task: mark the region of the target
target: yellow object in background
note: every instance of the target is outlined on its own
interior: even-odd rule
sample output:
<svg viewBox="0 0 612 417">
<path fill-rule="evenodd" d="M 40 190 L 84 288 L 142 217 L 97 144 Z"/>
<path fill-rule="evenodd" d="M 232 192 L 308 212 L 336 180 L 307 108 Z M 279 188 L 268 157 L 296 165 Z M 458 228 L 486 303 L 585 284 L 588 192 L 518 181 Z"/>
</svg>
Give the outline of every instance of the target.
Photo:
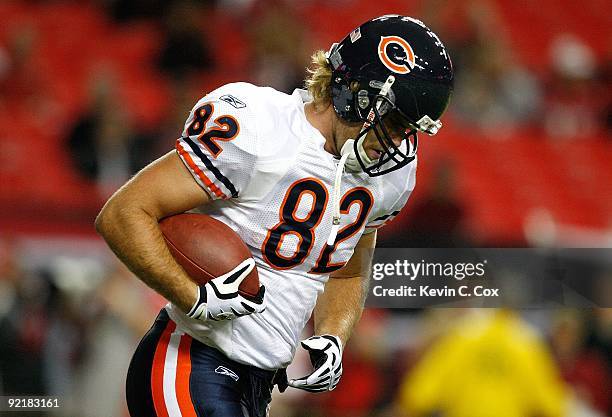
<svg viewBox="0 0 612 417">
<path fill-rule="evenodd" d="M 507 310 L 483 310 L 469 314 L 449 332 L 434 343 L 407 377 L 400 390 L 399 409 L 411 417 L 428 416 L 434 414 L 445 417 L 559 417 L 565 414 L 566 395 L 564 386 L 549 352 L 537 333 L 517 315 Z"/>
</svg>

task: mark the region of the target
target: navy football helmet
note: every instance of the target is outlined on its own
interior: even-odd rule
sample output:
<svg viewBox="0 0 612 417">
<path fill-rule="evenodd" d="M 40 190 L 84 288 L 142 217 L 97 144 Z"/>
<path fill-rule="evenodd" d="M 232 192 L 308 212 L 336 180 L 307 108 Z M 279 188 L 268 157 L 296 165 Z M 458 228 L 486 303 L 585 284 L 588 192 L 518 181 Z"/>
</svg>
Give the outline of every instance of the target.
<svg viewBox="0 0 612 417">
<path fill-rule="evenodd" d="M 417 131 L 435 135 L 442 125 L 439 119 L 449 103 L 453 87 L 453 70 L 450 58 L 439 37 L 420 21 L 414 18 L 397 15 L 385 15 L 369 21 L 358 27 L 339 43 L 333 44 L 326 57 L 332 68 L 331 92 L 333 106 L 339 117 L 350 122 L 364 122 L 363 128 L 356 140 L 347 142 L 353 148 L 356 159 L 363 170 L 371 176 L 377 176 L 401 168 L 415 159 L 418 144 Z M 370 130 L 374 131 L 384 152 L 378 160 L 371 161 L 363 149 L 363 140 Z M 402 132 L 405 138 L 399 146 L 394 145 L 390 133 Z"/>
</svg>

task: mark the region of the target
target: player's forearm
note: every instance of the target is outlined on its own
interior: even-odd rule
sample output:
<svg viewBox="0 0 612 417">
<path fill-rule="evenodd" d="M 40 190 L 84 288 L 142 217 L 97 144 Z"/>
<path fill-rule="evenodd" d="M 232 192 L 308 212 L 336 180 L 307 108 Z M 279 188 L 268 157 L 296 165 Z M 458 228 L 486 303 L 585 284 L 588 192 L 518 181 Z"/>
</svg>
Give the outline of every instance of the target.
<svg viewBox="0 0 612 417">
<path fill-rule="evenodd" d="M 326 285 L 324 293 L 319 296 L 315 310 L 315 334 L 329 334 L 338 335 L 345 346 L 355 325 L 360 319 L 369 284 L 369 273 L 371 265 L 373 250 L 376 244 L 376 232 L 362 235 L 349 262 L 341 269 L 333 273 Z"/>
<path fill-rule="evenodd" d="M 104 207 L 96 220 L 96 228 L 106 241 L 109 246 L 125 265 L 150 287 L 175 304 L 184 311 L 188 311 L 194 303 L 197 295 L 196 284 L 191 281 L 183 269 L 175 262 L 166 245 L 158 225 L 158 219 L 141 208 L 123 201 L 119 190 L 118 195 L 112 198 Z"/>
<path fill-rule="evenodd" d="M 358 277 L 337 279 L 332 278 L 327 282 L 324 293 L 320 295 L 316 305 L 314 317 L 315 321 L 315 334 L 331 334 L 340 337 L 344 347 L 351 336 L 355 324 L 359 321 L 363 310 L 364 292 L 363 278 L 359 276 Z"/>
</svg>

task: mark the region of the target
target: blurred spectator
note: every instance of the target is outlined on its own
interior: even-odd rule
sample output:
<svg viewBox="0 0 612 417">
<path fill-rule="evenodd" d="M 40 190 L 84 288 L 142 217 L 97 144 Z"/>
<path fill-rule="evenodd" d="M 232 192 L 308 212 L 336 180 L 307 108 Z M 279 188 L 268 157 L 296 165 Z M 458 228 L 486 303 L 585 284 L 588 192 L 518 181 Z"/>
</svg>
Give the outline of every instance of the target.
<svg viewBox="0 0 612 417">
<path fill-rule="evenodd" d="M 610 395 L 612 387 L 608 365 L 604 356 L 594 347 L 587 347 L 586 343 L 587 333 L 585 326 L 585 313 L 574 309 L 560 312 L 553 327 L 551 337 L 552 347 L 556 355 L 563 377 L 573 388 L 578 400 L 589 408 L 605 413 L 610 410 Z"/>
<path fill-rule="evenodd" d="M 217 25 L 210 16 L 210 9 L 200 2 L 188 0 L 173 1 L 163 21 L 165 39 L 160 51 L 158 65 L 161 70 L 176 79 L 181 79 L 200 71 L 213 69 L 216 65 L 214 57 L 207 42 L 202 29 L 208 25 Z"/>
<path fill-rule="evenodd" d="M 608 386 L 607 405 L 606 415 L 612 416 L 612 390 L 612 308 L 596 308 L 592 313 L 593 318 L 588 327 L 587 346 L 596 351 L 605 359 L 607 366 L 607 382 Z M 610 280 L 609 283 L 612 282 L 612 276 L 608 275 L 606 279 Z M 609 291 L 608 295 L 612 295 Z"/>
<path fill-rule="evenodd" d="M 598 82 L 597 63 L 594 54 L 589 46 L 576 36 L 569 34 L 561 34 L 553 41 L 550 48 L 551 62 L 551 73 L 547 91 L 544 124 L 548 135 L 555 138 L 566 138 L 587 137 L 596 133 L 600 133 L 604 128 L 602 115 L 608 102 L 608 90 Z"/>
<path fill-rule="evenodd" d="M 12 241 L 1 239 L 0 244 L 0 341 L 0 391 L 1 395 L 32 392 L 40 388 L 41 363 L 39 350 L 34 354 L 19 342 L 23 338 L 18 323 L 20 319 L 17 314 L 19 301 L 22 295 L 21 286 L 25 285 L 25 275 L 18 265 L 14 245 Z M 29 376 L 20 374 L 19 370 L 22 365 L 31 365 L 35 381 L 31 381 Z M 34 382 L 34 387 L 30 386 Z"/>
<path fill-rule="evenodd" d="M 44 347 L 46 340 L 46 328 L 48 323 L 47 308 L 51 292 L 50 282 L 40 275 L 25 272 L 18 266 L 11 248 L 9 253 L 2 255 L 10 257 L 2 262 L 2 269 L 0 277 L 0 296 L 3 303 L 0 318 L 0 382 L 0 392 L 4 395 L 43 395 L 47 392 L 44 375 Z"/>
<path fill-rule="evenodd" d="M 599 308 L 592 311 L 593 318 L 589 326 L 589 332 L 587 340 L 588 345 L 598 350 L 606 359 L 608 366 L 609 374 L 612 378 L 612 308 Z M 608 283 L 612 282 L 612 275 L 608 275 L 604 278 L 608 279 Z M 612 398 L 609 398 L 609 407 L 612 407 Z M 606 287 L 610 289 L 610 284 Z"/>
<path fill-rule="evenodd" d="M 306 44 L 305 27 L 298 17 L 293 7 L 283 0 L 266 0 L 255 4 L 254 15 L 251 19 L 249 24 L 252 43 L 254 82 L 259 85 L 268 86 L 287 93 L 292 93 L 294 89 L 303 87 L 303 80 L 304 68 L 308 66 L 310 59 L 308 52 L 313 49 Z"/>
<path fill-rule="evenodd" d="M 456 195 L 456 171 L 452 161 L 448 159 L 443 159 L 438 161 L 434 169 L 433 184 L 428 192 L 415 201 L 410 213 L 395 220 L 391 230 L 382 229 L 381 239 L 378 246 L 397 247 L 462 247 L 470 244 L 463 230 L 465 213 Z"/>
<path fill-rule="evenodd" d="M 5 101 L 12 100 L 24 100 L 35 94 L 39 87 L 41 87 L 41 77 L 39 72 L 35 65 L 32 65 L 32 58 L 36 48 L 38 34 L 36 28 L 25 26 L 14 30 L 9 39 L 8 45 L 4 48 L 0 47 L 0 103 L 6 105 Z"/>
<path fill-rule="evenodd" d="M 128 179 L 130 175 L 137 171 L 157 156 L 152 154 L 151 137 L 149 132 L 137 132 L 131 127 L 129 117 L 119 97 L 114 78 L 108 74 L 102 77 L 97 76 L 94 82 L 92 96 L 89 108 L 85 110 L 69 130 L 66 145 L 74 166 L 83 177 L 96 182 L 102 195 L 107 195 Z"/>
<path fill-rule="evenodd" d="M 471 127 L 477 128 L 494 137 L 505 137 L 524 125 L 536 121 L 540 106 L 541 94 L 537 80 L 527 69 L 521 66 L 504 36 L 500 31 L 503 26 L 491 2 L 481 0 L 463 3 L 464 27 L 458 39 L 451 31 L 443 31 L 443 37 L 448 34 L 449 47 L 456 66 L 456 76 L 453 109 L 460 120 Z"/>
<path fill-rule="evenodd" d="M 93 318 L 89 296 L 74 288 L 72 272 L 61 276 L 52 273 L 48 275 L 53 289 L 53 296 L 50 300 L 46 313 L 48 320 L 45 327 L 44 360 L 44 381 L 46 386 L 45 393 L 62 398 L 63 406 L 60 415 L 67 417 L 72 414 L 78 414 L 79 400 L 78 390 L 79 384 L 77 374 L 83 362 L 88 347 L 90 326 Z M 83 269 L 77 274 L 87 274 L 87 270 Z M 91 286 L 95 285 L 96 281 L 92 280 Z M 58 259 L 60 264 L 64 260 Z"/>
<path fill-rule="evenodd" d="M 25 25 L 15 25 L 10 31 L 5 47 L 0 42 L 0 109 L 2 113 L 13 115 L 18 111 L 28 118 L 28 122 L 45 129 L 53 129 L 49 127 L 51 122 L 55 122 L 58 111 L 58 105 L 50 96 L 48 89 L 49 78 L 47 74 L 37 63 L 40 32 L 34 25 L 23 24 Z M 33 113 L 37 117 L 32 117 Z"/>
<path fill-rule="evenodd" d="M 438 415 L 444 417 L 529 417 L 533 416 L 548 417 L 561 417 L 565 414 L 566 398 L 564 386 L 555 368 L 553 360 L 539 336 L 513 312 L 506 310 L 480 310 L 467 315 L 447 334 L 434 343 L 407 377 L 400 390 L 398 413 L 413 417 Z"/>
</svg>

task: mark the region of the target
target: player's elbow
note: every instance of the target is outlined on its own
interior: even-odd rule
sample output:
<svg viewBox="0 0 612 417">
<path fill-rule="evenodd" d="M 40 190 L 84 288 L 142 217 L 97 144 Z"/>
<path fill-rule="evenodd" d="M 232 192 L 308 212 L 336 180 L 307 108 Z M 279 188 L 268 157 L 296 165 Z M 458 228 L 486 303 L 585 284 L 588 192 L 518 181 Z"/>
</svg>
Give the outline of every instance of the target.
<svg viewBox="0 0 612 417">
<path fill-rule="evenodd" d="M 111 199 L 105 204 L 96 217 L 94 224 L 96 232 L 104 238 L 108 233 L 109 228 L 110 220 L 113 216 L 112 212 L 113 210 L 113 204 Z"/>
<path fill-rule="evenodd" d="M 132 230 L 136 227 L 141 227 L 144 220 L 154 219 L 158 221 L 159 217 L 154 216 L 155 211 L 147 209 L 137 198 L 133 198 L 133 194 L 120 190 L 109 199 L 98 214 L 95 220 L 95 228 L 98 234 L 102 236 L 106 241 L 120 239 L 125 237 L 126 230 Z"/>
<path fill-rule="evenodd" d="M 98 214 L 95 220 L 95 228 L 98 234 L 107 239 L 114 229 L 116 224 L 121 221 L 121 218 L 126 210 L 127 205 L 117 193 L 108 200 Z"/>
</svg>

